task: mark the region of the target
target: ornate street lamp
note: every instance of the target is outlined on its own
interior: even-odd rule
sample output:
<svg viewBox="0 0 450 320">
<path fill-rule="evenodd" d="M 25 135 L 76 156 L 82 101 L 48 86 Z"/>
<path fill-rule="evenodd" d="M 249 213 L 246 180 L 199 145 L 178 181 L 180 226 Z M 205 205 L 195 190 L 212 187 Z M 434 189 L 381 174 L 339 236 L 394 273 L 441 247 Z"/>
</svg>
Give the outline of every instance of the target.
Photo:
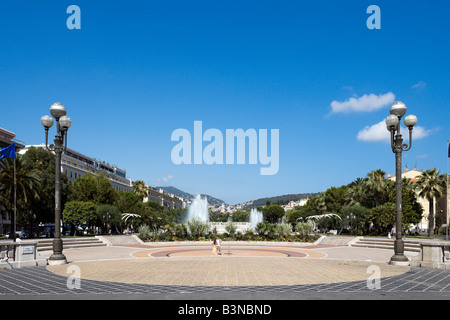
<svg viewBox="0 0 450 320">
<path fill-rule="evenodd" d="M 391 257 L 390 264 L 397 265 L 409 265 L 409 260 L 404 254 L 404 242 L 402 238 L 402 179 L 401 175 L 402 161 L 402 152 L 410 150 L 412 145 L 412 131 L 417 122 L 417 117 L 413 115 L 409 115 L 405 117 L 404 122 L 405 126 L 407 126 L 409 130 L 409 147 L 407 144 L 403 144 L 400 121 L 405 114 L 407 109 L 404 103 L 398 101 L 393 104 L 390 109 L 390 114 L 386 119 L 386 125 L 391 134 L 391 147 L 394 154 L 395 152 L 396 180 L 395 182 L 396 186 L 396 236 L 394 244 L 394 256 Z"/>
<path fill-rule="evenodd" d="M 56 124 L 57 134 L 55 135 L 54 144 L 48 145 L 48 134 L 49 128 L 53 126 L 53 118 L 47 115 L 43 116 L 41 119 L 41 123 L 45 130 L 45 140 L 46 148 L 55 153 L 55 162 L 56 166 L 55 173 L 55 234 L 53 242 L 53 253 L 47 262 L 51 265 L 67 264 L 66 258 L 62 252 L 63 250 L 63 245 L 61 237 L 61 153 L 67 149 L 67 134 L 68 130 L 71 125 L 71 119 L 66 116 L 66 108 L 60 103 L 54 103 L 50 108 L 50 113 L 56 120 Z"/>
</svg>

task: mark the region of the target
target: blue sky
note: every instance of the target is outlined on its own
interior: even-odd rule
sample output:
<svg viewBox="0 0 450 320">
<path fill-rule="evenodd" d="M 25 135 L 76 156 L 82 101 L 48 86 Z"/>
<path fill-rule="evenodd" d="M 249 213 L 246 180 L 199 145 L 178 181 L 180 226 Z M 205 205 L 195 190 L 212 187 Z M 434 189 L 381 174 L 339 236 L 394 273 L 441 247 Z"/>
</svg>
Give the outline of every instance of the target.
<svg viewBox="0 0 450 320">
<path fill-rule="evenodd" d="M 346 184 L 376 168 L 394 173 L 394 156 L 377 125 L 389 114 L 389 106 L 393 101 L 402 100 L 419 121 L 412 149 L 404 154 L 404 165 L 421 169 L 437 168 L 446 171 L 446 143 L 449 138 L 450 64 L 449 21 L 450 3 L 446 1 L 190 1 L 29 1 L 5 2 L 0 11 L 0 79 L 1 127 L 14 132 L 25 144 L 38 144 L 44 142 L 44 131 L 39 121 L 56 100 L 64 104 L 73 123 L 69 133 L 69 147 L 90 156 L 107 161 L 127 170 L 127 174 L 132 180 L 142 179 L 149 185 L 172 185 L 188 192 L 210 194 L 232 204 L 262 197 L 293 193 L 320 192 L 330 187 Z M 171 150 L 177 144 L 170 139 L 174 129 L 185 128 L 192 133 L 195 120 L 202 121 L 204 130 L 215 127 L 225 134 L 225 129 L 279 129 L 279 172 L 271 176 L 260 176 L 260 165 L 174 165 L 171 160 Z M 367 7 L 374 4 L 381 8 L 381 30 L 371 30 L 366 27 Z M 69 30 L 66 25 L 68 6 L 76 4 L 81 10 L 81 30 Z"/>
</svg>

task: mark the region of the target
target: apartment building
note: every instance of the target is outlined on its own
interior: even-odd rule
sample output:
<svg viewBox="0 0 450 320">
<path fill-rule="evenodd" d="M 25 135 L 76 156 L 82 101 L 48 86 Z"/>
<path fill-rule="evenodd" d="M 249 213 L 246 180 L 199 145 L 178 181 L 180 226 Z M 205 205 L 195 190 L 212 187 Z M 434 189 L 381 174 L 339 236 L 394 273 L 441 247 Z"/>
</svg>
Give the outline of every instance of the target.
<svg viewBox="0 0 450 320">
<path fill-rule="evenodd" d="M 110 180 L 113 187 L 118 191 L 132 191 L 132 180 L 126 177 L 126 170 L 121 169 L 114 165 L 110 165 L 109 163 L 92 158 L 72 149 L 67 148 L 67 150 L 61 155 L 61 172 L 65 173 L 68 179 L 74 182 L 77 178 L 89 173 L 96 175 L 101 172 Z M 39 145 L 28 145 L 20 151 L 21 154 L 26 153 L 30 147 L 45 148 L 44 144 Z"/>
</svg>

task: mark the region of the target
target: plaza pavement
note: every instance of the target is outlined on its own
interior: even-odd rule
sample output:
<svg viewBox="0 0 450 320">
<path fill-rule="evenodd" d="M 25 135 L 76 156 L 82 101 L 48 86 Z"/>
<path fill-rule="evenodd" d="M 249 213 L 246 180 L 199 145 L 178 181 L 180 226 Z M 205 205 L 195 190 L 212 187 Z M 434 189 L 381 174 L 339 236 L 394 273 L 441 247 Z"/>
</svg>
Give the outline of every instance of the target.
<svg viewBox="0 0 450 320">
<path fill-rule="evenodd" d="M 392 296 L 397 299 L 448 299 L 450 295 L 450 271 L 388 265 L 388 261 L 393 254 L 392 250 L 343 246 L 319 245 L 307 245 L 300 243 L 257 243 L 233 242 L 224 244 L 221 255 L 213 255 L 210 243 L 174 243 L 133 244 L 104 247 L 78 248 L 63 250 L 69 262 L 65 265 L 12 270 L 0 270 L 0 299 L 30 298 L 37 299 L 135 299 L 329 299 L 388 299 Z M 79 288 L 68 287 L 74 276 L 80 277 Z M 379 276 L 379 287 L 367 286 L 376 284 L 375 279 Z M 405 252 L 410 259 L 418 253 Z M 52 252 L 42 252 L 48 257 Z"/>
</svg>

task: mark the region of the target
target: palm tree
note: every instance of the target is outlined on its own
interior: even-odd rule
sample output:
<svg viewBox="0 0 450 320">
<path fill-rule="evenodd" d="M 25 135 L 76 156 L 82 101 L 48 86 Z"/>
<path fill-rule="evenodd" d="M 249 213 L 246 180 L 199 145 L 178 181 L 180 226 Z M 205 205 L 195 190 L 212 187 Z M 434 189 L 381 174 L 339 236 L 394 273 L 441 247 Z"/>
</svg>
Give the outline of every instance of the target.
<svg viewBox="0 0 450 320">
<path fill-rule="evenodd" d="M 435 198 L 439 198 L 444 194 L 446 186 L 446 179 L 445 174 L 439 175 L 440 171 L 434 168 L 423 172 L 418 178 L 420 179 L 414 184 L 419 192 L 419 196 L 425 198 L 429 201 L 429 214 L 428 218 L 429 222 L 428 231 L 428 236 L 431 237 L 434 235 L 434 202 Z"/>
<path fill-rule="evenodd" d="M 312 198 L 308 200 L 312 202 L 310 204 L 316 213 L 317 212 L 319 214 L 323 214 L 327 209 L 325 199 L 323 192 L 322 194 L 312 197 Z"/>
<path fill-rule="evenodd" d="M 385 176 L 386 176 L 386 172 L 385 172 L 380 169 L 375 169 L 377 170 L 372 171 L 367 174 L 368 179 L 366 183 L 366 184 L 368 188 L 373 194 L 375 202 L 375 207 L 378 207 L 381 203 L 382 198 L 385 193 L 386 195 L 387 184 Z"/>
<path fill-rule="evenodd" d="M 367 190 L 366 186 L 368 179 L 369 178 L 358 178 L 349 184 L 348 183 L 349 190 L 348 188 L 349 198 L 348 205 L 356 205 L 356 204 L 360 205 L 363 203 L 367 196 Z"/>
<path fill-rule="evenodd" d="M 144 200 L 142 199 L 148 196 L 148 189 L 144 181 L 140 180 L 138 180 L 134 182 L 132 189 L 133 192 L 139 197 L 142 202 Z"/>
<path fill-rule="evenodd" d="M 7 158 L 0 160 L 0 189 L 3 195 L 3 204 L 9 212 L 14 212 L 14 195 L 16 189 L 16 196 L 17 200 L 21 200 L 25 203 L 32 199 L 34 197 L 39 197 L 38 192 L 40 184 L 40 180 L 35 170 L 26 168 L 23 158 L 16 155 L 16 159 L 11 158 Z M 11 235 L 13 234 L 15 222 L 13 214 L 12 216 L 11 223 Z M 14 173 L 16 178 L 14 181 Z"/>
</svg>

